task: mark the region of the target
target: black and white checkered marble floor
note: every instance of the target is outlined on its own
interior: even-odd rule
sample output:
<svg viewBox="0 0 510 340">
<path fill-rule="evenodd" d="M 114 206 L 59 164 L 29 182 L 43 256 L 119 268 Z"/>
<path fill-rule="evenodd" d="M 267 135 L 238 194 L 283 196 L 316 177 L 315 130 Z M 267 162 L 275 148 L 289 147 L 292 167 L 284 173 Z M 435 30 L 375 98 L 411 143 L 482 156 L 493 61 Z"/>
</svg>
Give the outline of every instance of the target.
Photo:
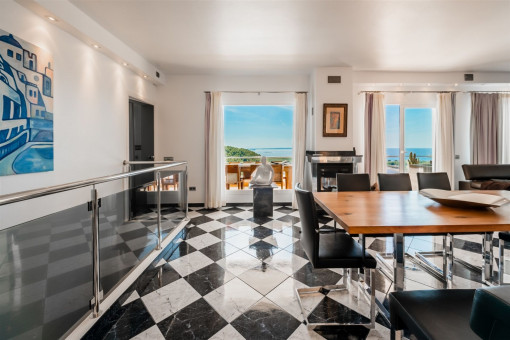
<svg viewBox="0 0 510 340">
<path fill-rule="evenodd" d="M 189 213 L 191 220 L 187 226 L 85 336 L 84 339 L 312 339 L 389 339 L 389 330 L 379 316 L 375 330 L 369 330 L 361 326 L 354 326 L 309 330 L 303 323 L 303 318 L 295 293 L 295 288 L 334 284 L 342 281 L 342 271 L 334 269 L 313 269 L 299 243 L 300 232 L 299 213 L 285 206 L 275 207 L 273 217 L 255 218 L 250 206 L 236 206 L 219 210 L 195 208 Z M 305 312 L 310 314 L 317 320 L 358 320 L 368 315 L 368 304 L 354 285 L 349 292 L 332 292 L 312 295 L 303 302 Z M 406 273 L 406 289 L 423 289 L 440 288 L 442 284 L 408 262 Z M 481 263 L 481 246 L 475 235 L 456 238 L 455 255 Z M 454 264 L 454 287 L 481 287 L 479 275 Z M 441 249 L 434 237 L 406 237 L 407 251 Z M 369 239 L 366 246 L 371 252 L 392 250 L 391 238 Z M 382 274 L 377 274 L 376 294 L 381 300 L 392 289 L 391 284 Z M 321 224 L 334 225 L 329 217 L 323 215 L 320 219 Z"/>
</svg>

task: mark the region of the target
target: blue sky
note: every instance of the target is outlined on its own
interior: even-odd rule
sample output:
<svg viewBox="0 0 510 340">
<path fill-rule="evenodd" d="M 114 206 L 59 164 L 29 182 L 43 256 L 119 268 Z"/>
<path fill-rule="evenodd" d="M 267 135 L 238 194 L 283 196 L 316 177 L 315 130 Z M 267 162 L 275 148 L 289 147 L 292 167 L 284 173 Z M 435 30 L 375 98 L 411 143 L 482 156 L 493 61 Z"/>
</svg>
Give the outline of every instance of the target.
<svg viewBox="0 0 510 340">
<path fill-rule="evenodd" d="M 405 129 L 404 133 L 405 147 L 408 148 L 432 148 L 432 114 L 433 110 L 429 108 L 405 108 Z M 399 105 L 386 105 L 386 148 L 399 148 L 399 109 L 400 109 Z"/>
<path fill-rule="evenodd" d="M 294 106 L 224 106 L 224 128 L 225 134 L 224 145 L 246 148 L 292 148 L 293 120 Z"/>
</svg>

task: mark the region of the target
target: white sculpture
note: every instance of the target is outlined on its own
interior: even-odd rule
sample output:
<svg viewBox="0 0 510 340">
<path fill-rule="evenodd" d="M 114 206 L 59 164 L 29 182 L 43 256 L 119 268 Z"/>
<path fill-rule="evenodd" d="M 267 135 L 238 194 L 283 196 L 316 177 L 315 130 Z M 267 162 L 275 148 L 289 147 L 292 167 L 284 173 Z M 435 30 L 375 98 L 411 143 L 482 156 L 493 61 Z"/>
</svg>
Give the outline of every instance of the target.
<svg viewBox="0 0 510 340">
<path fill-rule="evenodd" d="M 257 167 L 257 168 L 253 173 L 251 177 L 250 186 L 256 185 L 271 185 L 271 184 L 273 180 L 274 173 L 273 169 L 271 165 L 267 164 L 266 157 L 262 155 L 261 160 L 261 165 Z"/>
</svg>

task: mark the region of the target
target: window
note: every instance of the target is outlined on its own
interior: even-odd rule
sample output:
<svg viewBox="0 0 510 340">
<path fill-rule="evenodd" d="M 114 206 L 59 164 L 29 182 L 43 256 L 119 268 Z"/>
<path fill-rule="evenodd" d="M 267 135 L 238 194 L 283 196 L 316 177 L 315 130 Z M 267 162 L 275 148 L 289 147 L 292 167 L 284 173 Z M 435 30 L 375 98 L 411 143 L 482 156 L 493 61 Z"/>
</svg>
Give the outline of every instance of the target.
<svg viewBox="0 0 510 340">
<path fill-rule="evenodd" d="M 8 81 L 7 77 L 0 73 L 0 81 L 4 82 L 5 84 L 9 85 L 9 81 Z"/>
<path fill-rule="evenodd" d="M 8 57 L 9 57 L 13 58 L 14 54 L 12 50 L 8 49 L 7 53 Z"/>
<path fill-rule="evenodd" d="M 291 189 L 293 126 L 294 107 L 289 105 L 224 105 L 224 136 L 227 189 L 244 189 L 248 187 L 250 176 L 262 156 L 266 156 L 268 163 L 271 162 L 275 173 L 274 182 L 281 189 Z"/>
<path fill-rule="evenodd" d="M 19 61 L 21 61 L 22 57 L 21 59 L 21 54 L 17 53 L 16 54 L 16 59 Z"/>
<path fill-rule="evenodd" d="M 22 72 L 18 72 L 19 78 L 23 83 L 26 83 L 26 75 L 23 73 Z"/>
<path fill-rule="evenodd" d="M 52 86 L 51 79 L 47 76 L 43 75 L 43 94 L 46 96 L 51 97 L 52 88 L 50 87 Z"/>
<path fill-rule="evenodd" d="M 416 187 L 416 172 L 432 172 L 433 118 L 435 109 L 428 107 L 407 107 L 397 104 L 385 105 L 386 123 L 386 139 L 387 173 L 393 173 L 406 172 L 410 173 L 414 189 Z"/>
</svg>

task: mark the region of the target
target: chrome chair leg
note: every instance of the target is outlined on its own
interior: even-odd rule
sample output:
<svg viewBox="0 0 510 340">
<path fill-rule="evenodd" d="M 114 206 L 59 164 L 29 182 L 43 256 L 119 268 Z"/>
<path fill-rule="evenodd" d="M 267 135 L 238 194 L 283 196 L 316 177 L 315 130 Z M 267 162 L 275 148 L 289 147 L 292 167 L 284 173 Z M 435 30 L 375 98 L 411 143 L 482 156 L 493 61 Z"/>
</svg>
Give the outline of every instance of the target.
<svg viewBox="0 0 510 340">
<path fill-rule="evenodd" d="M 365 268 L 365 273 L 369 272 L 370 292 L 370 298 L 367 294 L 365 287 L 361 286 L 359 280 L 357 285 L 349 285 L 349 283 L 352 278 L 347 275 L 349 269 L 343 269 L 343 284 L 305 288 L 298 288 L 295 290 L 300 308 L 305 321 L 305 324 L 312 329 L 318 326 L 331 326 L 354 325 L 364 326 L 369 329 L 375 328 L 376 309 L 375 292 L 375 269 L 371 269 Z M 349 287 L 356 287 L 356 289 L 362 288 L 364 296 L 368 297 L 370 303 L 370 322 L 368 323 L 355 324 L 349 323 L 341 324 L 343 323 L 311 323 L 307 314 L 304 308 L 303 302 L 301 298 L 302 295 L 322 293 L 324 289 L 331 291 L 337 290 L 338 291 L 349 290 Z"/>
<path fill-rule="evenodd" d="M 492 244 L 493 232 L 485 232 L 482 247 L 483 260 L 482 269 L 482 283 L 490 285 L 490 281 L 492 281 L 493 263 L 493 248 Z"/>
<path fill-rule="evenodd" d="M 368 269 L 370 270 L 366 270 L 366 275 L 369 277 L 366 277 L 366 281 L 369 285 L 370 289 L 370 312 L 371 328 L 375 328 L 376 309 L 375 292 L 375 269 Z"/>
<path fill-rule="evenodd" d="M 499 239 L 499 281 L 498 279 L 499 285 L 505 285 L 503 277 L 504 275 L 504 253 L 505 241 L 501 239 Z"/>
</svg>

